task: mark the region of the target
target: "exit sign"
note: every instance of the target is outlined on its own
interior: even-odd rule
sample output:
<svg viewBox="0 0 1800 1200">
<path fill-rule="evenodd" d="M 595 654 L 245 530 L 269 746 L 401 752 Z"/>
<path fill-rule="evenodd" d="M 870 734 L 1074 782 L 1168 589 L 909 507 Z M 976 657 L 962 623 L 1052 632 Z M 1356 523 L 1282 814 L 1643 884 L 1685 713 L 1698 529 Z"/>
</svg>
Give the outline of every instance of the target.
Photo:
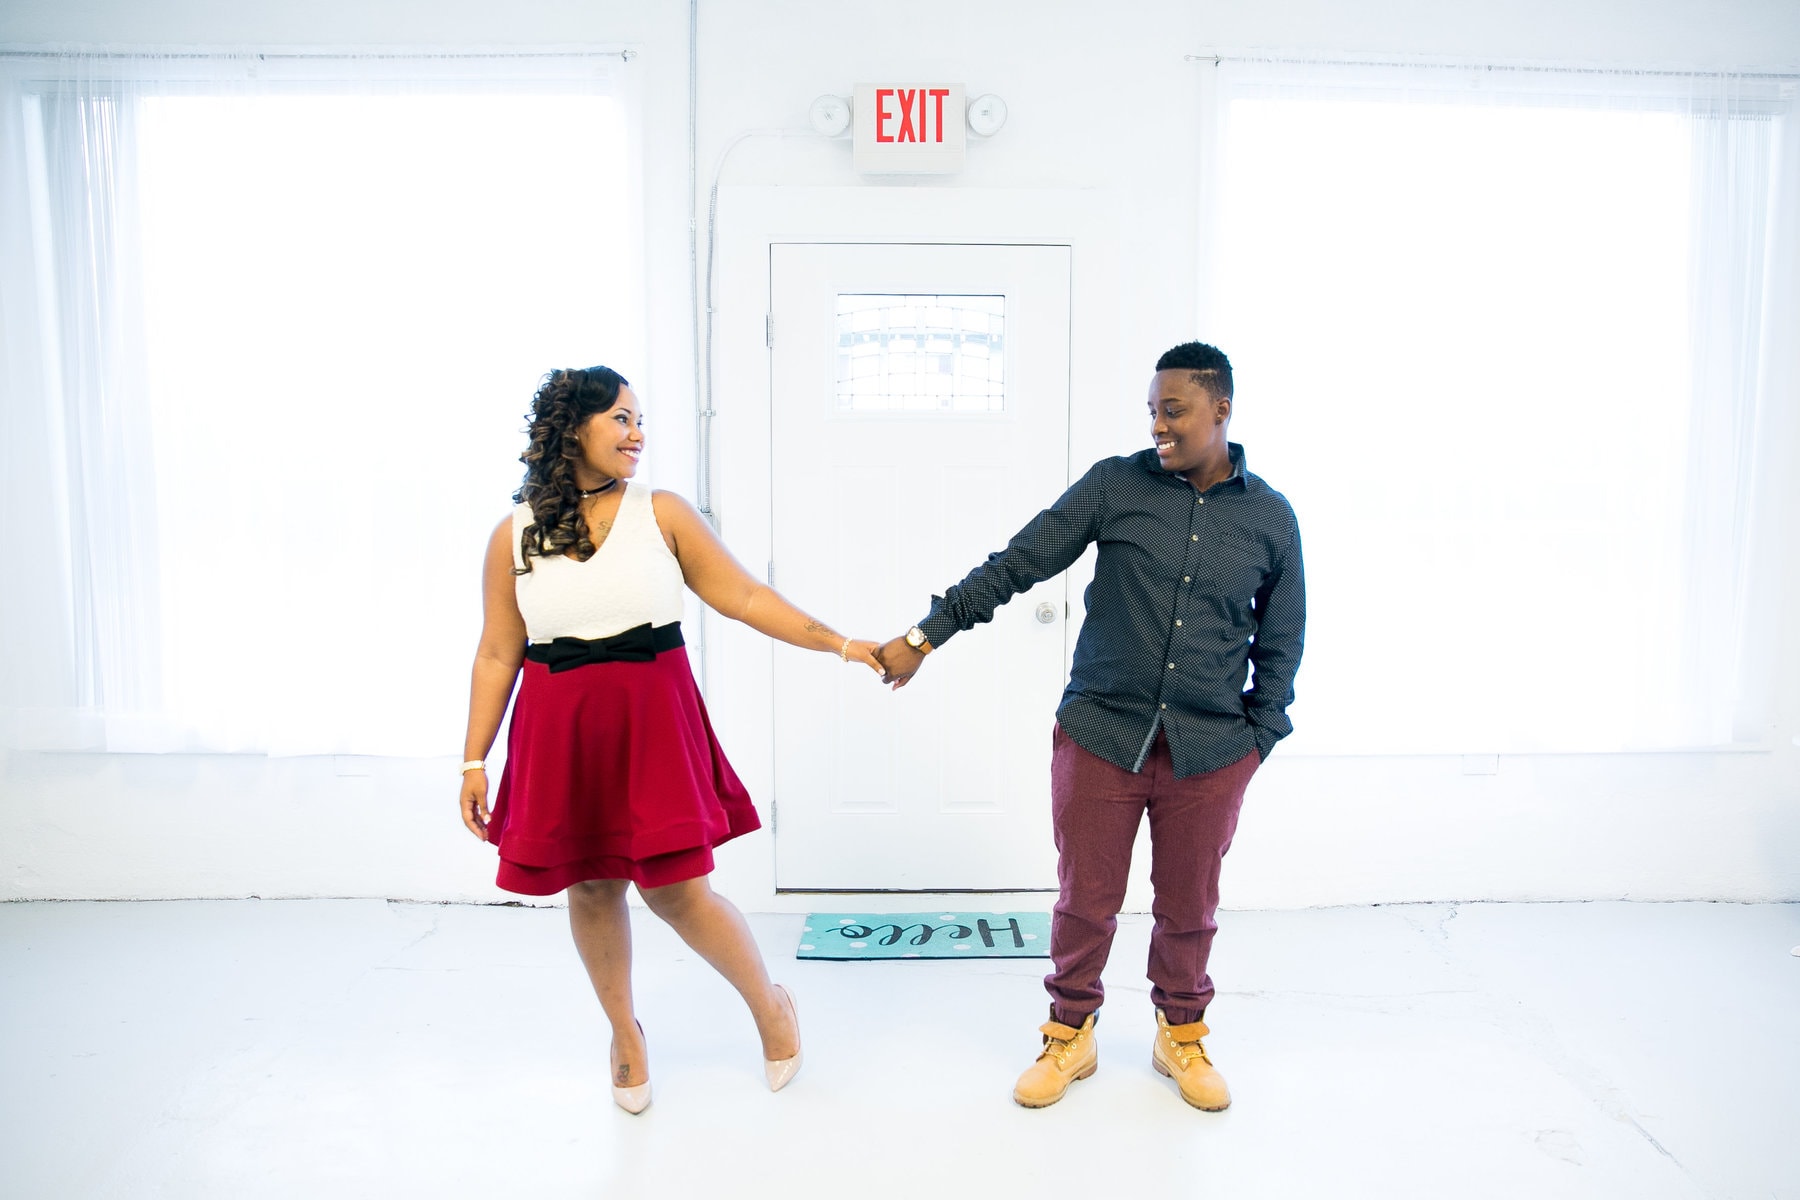
<svg viewBox="0 0 1800 1200">
<path fill-rule="evenodd" d="M 966 150 L 965 88 L 959 84 L 906 83 L 902 84 L 857 84 L 854 97 L 854 165 L 859 172 L 880 174 L 949 173 L 962 169 Z"/>
</svg>

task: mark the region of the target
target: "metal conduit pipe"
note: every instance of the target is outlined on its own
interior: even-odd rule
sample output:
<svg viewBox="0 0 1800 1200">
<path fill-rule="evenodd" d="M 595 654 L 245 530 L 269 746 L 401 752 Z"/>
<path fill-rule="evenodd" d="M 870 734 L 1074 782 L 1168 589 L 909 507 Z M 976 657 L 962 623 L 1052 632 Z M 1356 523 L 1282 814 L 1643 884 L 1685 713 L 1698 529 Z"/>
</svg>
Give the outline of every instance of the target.
<svg viewBox="0 0 1800 1200">
<path fill-rule="evenodd" d="M 729 154 L 745 139 L 758 136 L 815 136 L 811 130 L 756 130 L 739 133 L 719 153 L 712 176 L 708 197 L 703 312 L 698 220 L 697 172 L 698 140 L 698 0 L 689 0 L 688 123 L 688 188 L 693 365 L 696 393 L 696 508 L 716 530 L 720 524 L 713 508 L 712 422 L 716 414 L 713 387 L 713 351 L 715 320 L 714 292 L 719 181 Z M 695 632 L 701 692 L 707 689 L 706 618 L 703 608 Z"/>
<path fill-rule="evenodd" d="M 697 448 L 698 460 L 696 494 L 697 506 L 703 517 L 716 528 L 717 524 L 711 511 L 710 442 L 710 406 L 701 387 L 701 330 L 697 204 L 697 143 L 698 43 L 697 20 L 698 0 L 690 0 L 688 19 L 688 142 L 687 203 L 689 219 L 690 269 L 689 275 L 692 325 L 691 338 L 692 369 L 696 388 Z M 708 683 L 706 616 L 702 605 L 694 627 L 695 641 L 694 656 L 698 664 L 700 691 L 705 695 Z"/>
</svg>

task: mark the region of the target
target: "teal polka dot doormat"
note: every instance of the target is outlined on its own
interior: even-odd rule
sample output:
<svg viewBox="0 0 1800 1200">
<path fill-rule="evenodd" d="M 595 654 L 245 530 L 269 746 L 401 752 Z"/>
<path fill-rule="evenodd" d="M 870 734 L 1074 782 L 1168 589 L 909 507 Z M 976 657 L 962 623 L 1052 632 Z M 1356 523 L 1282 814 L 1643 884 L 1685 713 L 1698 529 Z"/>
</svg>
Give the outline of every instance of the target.
<svg viewBox="0 0 1800 1200">
<path fill-rule="evenodd" d="M 840 961 L 1017 957 L 1049 957 L 1049 913 L 1037 912 L 980 913 L 941 910 L 924 913 L 816 913 L 807 917 L 797 948 L 796 958 Z"/>
</svg>

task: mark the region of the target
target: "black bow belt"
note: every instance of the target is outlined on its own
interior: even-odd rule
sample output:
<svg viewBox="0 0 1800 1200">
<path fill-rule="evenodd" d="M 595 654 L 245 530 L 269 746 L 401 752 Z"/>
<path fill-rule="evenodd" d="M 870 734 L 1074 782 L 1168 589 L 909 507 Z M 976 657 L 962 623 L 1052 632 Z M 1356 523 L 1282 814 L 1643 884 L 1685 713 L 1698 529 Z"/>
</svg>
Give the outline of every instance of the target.
<svg viewBox="0 0 1800 1200">
<path fill-rule="evenodd" d="M 679 621 L 660 626 L 645 623 L 607 638 L 587 639 L 559 637 L 547 642 L 536 642 L 527 646 L 526 658 L 547 665 L 550 672 L 555 673 L 590 664 L 610 662 L 651 662 L 659 653 L 685 645 Z"/>
</svg>

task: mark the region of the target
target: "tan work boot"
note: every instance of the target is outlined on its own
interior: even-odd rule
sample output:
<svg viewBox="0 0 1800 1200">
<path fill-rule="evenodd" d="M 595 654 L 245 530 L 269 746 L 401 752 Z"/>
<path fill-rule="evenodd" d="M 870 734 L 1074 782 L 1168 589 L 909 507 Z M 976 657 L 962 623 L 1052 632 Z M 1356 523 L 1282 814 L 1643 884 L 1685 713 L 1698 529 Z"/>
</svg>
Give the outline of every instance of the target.
<svg viewBox="0 0 1800 1200">
<path fill-rule="evenodd" d="M 1052 1020 L 1039 1027 L 1044 1039 L 1044 1049 L 1034 1064 L 1021 1075 L 1013 1091 L 1013 1098 L 1019 1105 L 1032 1108 L 1047 1107 L 1061 1099 L 1073 1081 L 1091 1076 L 1097 1068 L 1097 1045 L 1093 1033 L 1096 1015 L 1090 1014 L 1079 1030 Z"/>
<path fill-rule="evenodd" d="M 1157 1009 L 1157 1033 L 1153 1046 L 1153 1066 L 1162 1075 L 1172 1077 L 1178 1085 L 1182 1097 L 1189 1105 L 1207 1111 L 1221 1111 L 1229 1107 L 1231 1100 L 1226 1082 L 1211 1062 L 1201 1041 L 1210 1031 L 1202 1021 L 1173 1026 L 1169 1025 L 1162 1010 Z"/>
</svg>

